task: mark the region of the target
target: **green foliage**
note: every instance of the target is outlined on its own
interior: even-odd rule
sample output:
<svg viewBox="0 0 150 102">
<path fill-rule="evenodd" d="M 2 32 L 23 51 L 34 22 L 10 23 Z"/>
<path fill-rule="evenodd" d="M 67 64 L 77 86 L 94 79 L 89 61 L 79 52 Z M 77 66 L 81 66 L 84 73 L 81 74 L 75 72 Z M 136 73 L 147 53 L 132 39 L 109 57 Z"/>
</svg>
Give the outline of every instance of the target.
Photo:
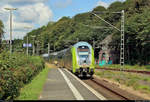
<svg viewBox="0 0 150 102">
<path fill-rule="evenodd" d="M 131 59 L 131 64 L 139 63 L 140 65 L 149 63 L 150 59 L 149 54 L 150 56 L 150 51 L 149 53 L 150 47 L 150 43 L 147 41 L 150 41 L 150 35 L 149 37 L 150 31 L 150 22 L 149 24 L 150 16 L 149 9 L 145 9 L 142 14 L 136 14 L 132 17 L 130 17 L 130 18 L 126 23 L 125 33 L 126 35 L 126 42 L 128 46 L 129 47 L 127 47 L 130 52 L 130 58 L 127 59 Z M 135 52 L 136 50 L 136 54 Z"/>
<path fill-rule="evenodd" d="M 19 95 L 20 88 L 25 84 L 30 82 L 34 76 L 38 74 L 44 67 L 44 61 L 39 57 L 32 56 L 28 56 L 28 57 L 20 53 L 13 53 L 12 55 L 8 54 L 10 53 L 4 52 L 0 54 L 0 93 L 3 93 L 0 95 L 0 99 L 12 99 Z"/>
<path fill-rule="evenodd" d="M 106 71 L 100 70 L 102 71 L 98 71 L 97 70 L 96 75 L 102 78 L 105 78 L 112 79 L 112 80 L 117 82 L 123 85 L 129 86 L 136 90 L 143 91 L 145 93 L 149 94 L 150 92 L 150 88 L 149 86 L 150 80 L 149 76 L 146 75 L 136 74 L 124 72 L 118 72 L 110 71 Z"/>
<path fill-rule="evenodd" d="M 117 1 L 113 3 L 108 7 L 109 12 L 110 11 L 111 11 L 115 12 L 116 10 L 116 12 L 119 11 L 123 10 L 125 5 L 122 4 L 124 3 Z"/>
<path fill-rule="evenodd" d="M 150 71 L 150 66 L 148 65 L 143 66 L 145 65 L 141 66 L 140 66 L 136 64 L 137 65 L 124 65 L 124 69 L 131 70 L 137 70 L 146 71 Z M 120 69 L 120 64 L 110 64 L 112 65 L 99 66 L 97 65 L 98 68 L 113 68 Z"/>
<path fill-rule="evenodd" d="M 149 92 L 150 91 L 150 87 L 146 85 L 141 85 L 137 87 L 136 88 L 136 89 L 143 90 L 145 91 L 143 92 Z"/>
<path fill-rule="evenodd" d="M 0 20 L 0 53 L 1 51 L 2 44 L 1 43 L 2 43 L 2 39 L 4 31 L 4 26 L 2 21 Z"/>
<path fill-rule="evenodd" d="M 99 6 L 93 9 L 94 12 L 99 11 L 106 11 L 106 8 L 102 6 Z"/>
<path fill-rule="evenodd" d="M 56 22 L 50 22 L 46 25 L 34 30 L 29 33 L 28 34 L 30 43 L 35 44 L 35 47 L 41 49 L 40 53 L 47 53 L 48 47 L 47 45 L 49 41 L 51 45 L 51 50 L 54 50 L 54 46 L 55 47 L 55 51 L 58 51 L 70 46 L 76 43 L 78 38 L 79 41 L 86 41 L 90 43 L 91 45 L 93 44 L 92 40 L 94 39 L 96 42 L 95 46 L 99 46 L 99 43 L 107 36 L 111 34 L 113 35 L 113 39 L 111 43 L 109 44 L 114 44 L 115 42 L 115 46 L 113 46 L 116 50 L 120 50 L 120 33 L 118 30 L 109 28 L 106 29 L 102 27 L 111 27 L 90 12 L 84 12 L 86 13 L 82 13 L 78 14 L 71 18 L 69 17 L 63 17 L 59 20 Z M 93 9 L 92 12 L 101 12 L 105 11 L 109 13 L 104 13 L 96 14 L 120 29 L 121 29 L 121 20 L 121 14 L 117 13 L 117 14 L 111 12 L 120 12 L 125 9 L 125 58 L 126 64 L 130 64 L 134 65 L 135 64 L 144 65 L 150 63 L 150 43 L 147 41 L 150 41 L 150 22 L 149 24 L 150 18 L 150 5 L 149 0 L 126 0 L 125 2 L 121 2 L 117 1 L 111 4 L 110 5 L 107 9 L 101 6 L 99 6 Z M 34 40 L 31 36 L 34 36 L 32 35 L 36 36 Z M 26 38 L 25 36 L 23 42 L 26 42 Z"/>
<path fill-rule="evenodd" d="M 46 68 L 41 71 L 41 72 L 31 81 L 32 82 L 26 85 L 21 89 L 19 97 L 18 97 L 14 100 L 38 100 L 39 95 L 40 95 L 43 88 L 43 86 L 46 80 L 46 78 L 48 74 L 49 70 L 48 66 L 46 66 Z"/>
</svg>

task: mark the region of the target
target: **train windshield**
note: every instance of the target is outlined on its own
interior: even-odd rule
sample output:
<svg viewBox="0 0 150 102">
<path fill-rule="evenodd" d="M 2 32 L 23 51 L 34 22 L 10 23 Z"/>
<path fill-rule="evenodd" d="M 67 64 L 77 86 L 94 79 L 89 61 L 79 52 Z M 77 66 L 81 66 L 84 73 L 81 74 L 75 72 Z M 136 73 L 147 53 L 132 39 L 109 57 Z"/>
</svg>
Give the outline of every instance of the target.
<svg viewBox="0 0 150 102">
<path fill-rule="evenodd" d="M 78 50 L 79 62 L 80 65 L 84 63 L 88 64 L 89 62 L 89 55 L 90 51 L 88 47 L 89 46 L 79 46 Z"/>
<path fill-rule="evenodd" d="M 89 53 L 89 48 L 86 46 L 79 46 L 78 51 L 79 56 L 84 58 L 87 57 L 88 57 Z"/>
<path fill-rule="evenodd" d="M 88 55 L 79 55 L 80 58 L 88 58 Z"/>
</svg>

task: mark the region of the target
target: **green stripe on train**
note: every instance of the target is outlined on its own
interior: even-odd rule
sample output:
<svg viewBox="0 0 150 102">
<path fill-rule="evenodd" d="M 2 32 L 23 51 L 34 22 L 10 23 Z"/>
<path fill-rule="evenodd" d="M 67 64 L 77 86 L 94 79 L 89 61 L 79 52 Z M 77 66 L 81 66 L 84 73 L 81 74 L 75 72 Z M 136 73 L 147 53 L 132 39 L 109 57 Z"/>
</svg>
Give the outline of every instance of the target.
<svg viewBox="0 0 150 102">
<path fill-rule="evenodd" d="M 92 53 L 91 51 L 92 58 L 92 62 L 90 66 L 90 69 L 93 69 L 91 68 L 95 69 L 95 64 L 94 51 L 92 47 Z M 94 69 L 94 71 L 95 71 L 95 70 Z"/>
<path fill-rule="evenodd" d="M 75 47 L 72 47 L 71 52 L 72 50 L 72 61 L 73 73 L 77 72 L 76 71 L 76 68 L 79 68 L 79 66 L 77 62 L 76 54 L 76 50 Z"/>
</svg>

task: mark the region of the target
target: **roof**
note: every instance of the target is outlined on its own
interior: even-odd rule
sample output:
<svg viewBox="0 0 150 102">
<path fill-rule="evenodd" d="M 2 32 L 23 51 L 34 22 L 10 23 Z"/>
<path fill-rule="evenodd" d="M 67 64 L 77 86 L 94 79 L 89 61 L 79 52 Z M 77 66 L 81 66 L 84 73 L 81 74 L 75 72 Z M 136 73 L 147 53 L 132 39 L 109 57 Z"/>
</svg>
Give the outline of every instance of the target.
<svg viewBox="0 0 150 102">
<path fill-rule="evenodd" d="M 77 47 L 82 45 L 83 46 L 88 46 L 89 48 L 93 48 L 92 47 L 89 43 L 82 41 L 80 42 L 79 42 L 74 45 L 73 46 L 77 48 L 79 48 Z"/>
<path fill-rule="evenodd" d="M 104 44 L 108 45 L 112 40 L 112 34 L 110 35 L 108 35 L 104 40 L 100 42 L 100 44 Z"/>
</svg>

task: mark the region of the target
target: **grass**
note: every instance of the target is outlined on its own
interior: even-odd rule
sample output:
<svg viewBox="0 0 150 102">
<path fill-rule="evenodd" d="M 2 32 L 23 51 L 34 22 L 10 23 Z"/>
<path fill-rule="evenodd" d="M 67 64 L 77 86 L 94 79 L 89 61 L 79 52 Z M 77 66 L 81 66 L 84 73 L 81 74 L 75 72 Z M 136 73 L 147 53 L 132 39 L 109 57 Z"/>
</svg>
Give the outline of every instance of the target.
<svg viewBox="0 0 150 102">
<path fill-rule="evenodd" d="M 48 73 L 49 69 L 47 65 L 46 64 L 46 68 L 45 68 L 31 81 L 32 82 L 26 85 L 21 89 L 20 94 L 15 100 L 38 100 L 38 98 L 41 92 L 42 92 L 43 86 L 46 80 Z"/>
<path fill-rule="evenodd" d="M 144 66 L 134 65 L 126 65 L 125 64 L 124 69 L 137 70 L 141 70 L 150 71 L 150 65 L 144 65 L 146 66 L 142 65 Z M 120 64 L 114 64 L 110 65 L 106 65 L 102 66 L 96 65 L 97 67 L 102 68 L 118 68 L 119 69 L 120 68 Z"/>
<path fill-rule="evenodd" d="M 138 90 L 145 93 L 150 94 L 150 77 L 146 75 L 143 75 L 131 73 L 122 72 L 106 71 L 96 71 L 96 72 L 95 74 L 100 77 L 103 78 L 111 79 L 121 84 L 132 87 L 133 89 Z"/>
</svg>

